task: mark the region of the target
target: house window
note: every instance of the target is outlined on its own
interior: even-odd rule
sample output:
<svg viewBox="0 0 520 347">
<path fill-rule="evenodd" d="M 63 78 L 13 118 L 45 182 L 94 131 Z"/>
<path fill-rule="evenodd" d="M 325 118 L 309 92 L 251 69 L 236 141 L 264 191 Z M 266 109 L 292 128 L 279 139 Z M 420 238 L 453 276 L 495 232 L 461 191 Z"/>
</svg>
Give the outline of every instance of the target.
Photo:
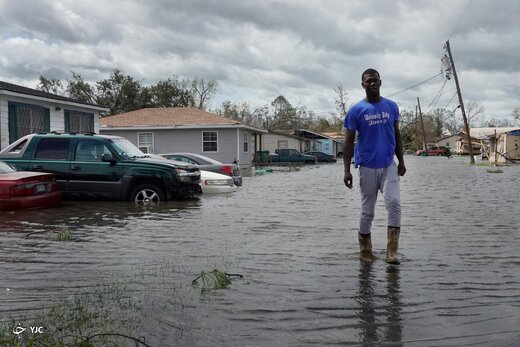
<svg viewBox="0 0 520 347">
<path fill-rule="evenodd" d="M 10 143 L 28 134 L 49 131 L 50 129 L 50 112 L 48 108 L 41 107 L 41 106 L 17 103 L 10 102 L 8 103 L 9 117 L 9 131 Z"/>
<path fill-rule="evenodd" d="M 153 145 L 154 141 L 153 132 L 139 132 L 138 135 L 138 146 L 140 150 L 144 153 L 153 153 Z"/>
<path fill-rule="evenodd" d="M 65 110 L 65 131 L 71 133 L 94 133 L 94 114 L 90 113 L 81 112 L 72 110 Z"/>
<path fill-rule="evenodd" d="M 250 137 L 251 134 L 248 132 L 243 132 L 243 152 L 245 153 L 249 153 L 249 149 Z"/>
<path fill-rule="evenodd" d="M 288 147 L 288 141 L 286 140 L 278 140 L 278 148 L 283 149 L 287 149 Z"/>
<path fill-rule="evenodd" d="M 203 131 L 202 133 L 203 147 L 203 152 L 217 152 L 218 150 L 218 133 L 215 131 Z"/>
</svg>

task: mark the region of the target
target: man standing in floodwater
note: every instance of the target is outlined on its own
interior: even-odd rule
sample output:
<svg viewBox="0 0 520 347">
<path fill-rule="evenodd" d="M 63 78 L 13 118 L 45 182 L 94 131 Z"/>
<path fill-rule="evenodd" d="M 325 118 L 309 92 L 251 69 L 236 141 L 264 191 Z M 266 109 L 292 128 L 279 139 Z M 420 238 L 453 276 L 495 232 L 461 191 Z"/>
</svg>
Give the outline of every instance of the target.
<svg viewBox="0 0 520 347">
<path fill-rule="evenodd" d="M 359 182 L 361 197 L 361 213 L 358 238 L 360 247 L 360 259 L 370 261 L 374 260 L 371 239 L 371 229 L 378 194 L 380 190 L 384 197 L 386 209 L 388 213 L 387 244 L 386 262 L 392 264 L 399 264 L 397 253 L 401 222 L 401 215 L 399 177 L 406 173 L 403 155 L 402 142 L 399 127 L 399 110 L 397 105 L 394 101 L 380 96 L 380 88 L 382 83 L 379 73 L 373 69 L 367 69 L 361 76 L 362 86 L 365 90 L 366 97 L 351 107 L 345 117 L 344 124 L 346 131 L 344 146 L 344 182 L 347 188 L 352 189 L 351 159 L 354 153 L 354 143 L 356 131 L 358 134 L 357 143 L 355 147 L 355 162 L 359 167 Z M 394 153 L 399 161 L 397 167 L 394 161 Z"/>
</svg>

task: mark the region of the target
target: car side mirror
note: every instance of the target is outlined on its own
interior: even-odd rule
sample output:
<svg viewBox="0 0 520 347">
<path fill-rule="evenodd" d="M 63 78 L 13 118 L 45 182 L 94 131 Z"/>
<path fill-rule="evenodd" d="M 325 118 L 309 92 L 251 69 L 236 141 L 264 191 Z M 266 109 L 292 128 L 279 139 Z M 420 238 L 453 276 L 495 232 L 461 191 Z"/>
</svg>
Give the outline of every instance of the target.
<svg viewBox="0 0 520 347">
<path fill-rule="evenodd" d="M 117 161 L 112 154 L 110 154 L 106 153 L 102 155 L 102 161 L 105 162 L 110 162 L 111 165 L 115 165 L 115 164 Z"/>
</svg>

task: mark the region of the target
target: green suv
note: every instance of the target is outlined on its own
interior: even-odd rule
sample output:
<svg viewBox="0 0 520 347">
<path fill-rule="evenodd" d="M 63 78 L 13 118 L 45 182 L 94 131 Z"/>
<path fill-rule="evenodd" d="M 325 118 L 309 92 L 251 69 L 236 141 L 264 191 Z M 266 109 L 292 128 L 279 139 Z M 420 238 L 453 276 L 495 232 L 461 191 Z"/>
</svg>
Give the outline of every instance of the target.
<svg viewBox="0 0 520 347">
<path fill-rule="evenodd" d="M 143 153 L 127 139 L 117 136 L 90 134 L 37 133 L 24 136 L 13 143 L 0 152 L 0 160 L 8 163 L 20 170 L 55 173 L 61 191 L 65 199 L 112 200 L 129 200 L 141 204 L 146 204 L 173 199 L 190 198 L 201 194 L 200 181 L 200 171 L 196 166 L 150 156 Z"/>
</svg>

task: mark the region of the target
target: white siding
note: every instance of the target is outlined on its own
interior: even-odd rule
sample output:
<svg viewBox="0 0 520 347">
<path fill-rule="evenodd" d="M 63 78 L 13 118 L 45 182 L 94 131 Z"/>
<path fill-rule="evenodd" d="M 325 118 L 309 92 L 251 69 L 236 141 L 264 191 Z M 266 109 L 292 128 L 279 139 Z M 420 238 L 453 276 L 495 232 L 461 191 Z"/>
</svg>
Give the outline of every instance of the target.
<svg viewBox="0 0 520 347">
<path fill-rule="evenodd" d="M 0 95 L 0 149 L 2 149 L 8 145 L 9 143 L 8 119 L 8 102 L 6 96 L 2 95 Z"/>
<path fill-rule="evenodd" d="M 50 131 L 56 131 L 63 132 L 65 127 L 64 118 L 64 108 L 77 110 L 83 112 L 94 114 L 94 126 L 95 132 L 99 132 L 99 111 L 89 109 L 88 106 L 82 107 L 76 107 L 61 104 L 58 100 L 49 99 L 48 101 L 37 100 L 33 99 L 29 96 L 23 97 L 0 94 L 0 149 L 5 148 L 9 143 L 9 128 L 8 123 L 9 119 L 8 114 L 8 101 L 41 106 L 50 109 Z"/>
</svg>

